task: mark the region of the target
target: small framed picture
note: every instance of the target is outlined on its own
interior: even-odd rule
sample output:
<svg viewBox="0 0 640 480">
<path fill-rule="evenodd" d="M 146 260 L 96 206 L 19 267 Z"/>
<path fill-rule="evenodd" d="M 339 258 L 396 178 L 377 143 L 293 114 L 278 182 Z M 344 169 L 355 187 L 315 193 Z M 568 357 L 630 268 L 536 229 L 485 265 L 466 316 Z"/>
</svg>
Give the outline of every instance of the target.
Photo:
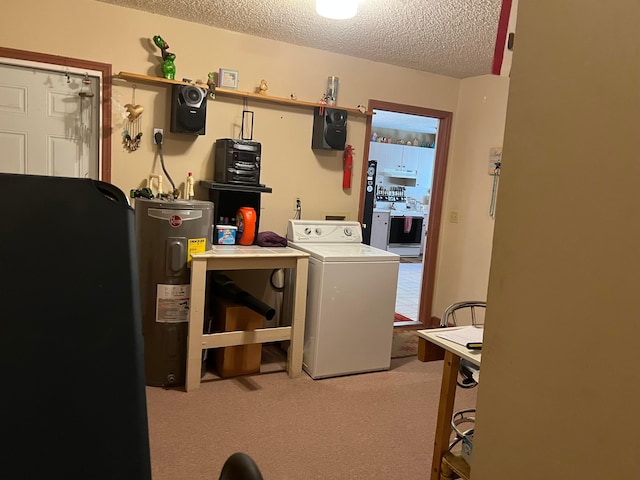
<svg viewBox="0 0 640 480">
<path fill-rule="evenodd" d="M 233 89 L 238 89 L 238 70 L 224 69 L 219 69 L 218 83 L 218 87 Z"/>
</svg>

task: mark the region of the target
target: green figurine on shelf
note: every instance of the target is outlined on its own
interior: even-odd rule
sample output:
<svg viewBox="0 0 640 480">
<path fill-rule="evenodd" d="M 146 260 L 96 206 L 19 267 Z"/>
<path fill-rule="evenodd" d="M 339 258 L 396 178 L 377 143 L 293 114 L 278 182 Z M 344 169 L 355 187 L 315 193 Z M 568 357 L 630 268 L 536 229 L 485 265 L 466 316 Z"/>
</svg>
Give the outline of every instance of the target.
<svg viewBox="0 0 640 480">
<path fill-rule="evenodd" d="M 162 67 L 163 77 L 170 80 L 174 80 L 175 78 L 176 69 L 174 61 L 176 57 L 175 54 L 168 52 L 169 45 L 164 41 L 160 35 L 156 35 L 152 38 L 156 46 L 161 49 L 163 62 Z"/>
<path fill-rule="evenodd" d="M 209 71 L 208 76 L 207 84 L 209 88 L 209 96 L 211 99 L 215 99 L 215 88 L 216 90 L 215 74 L 214 72 L 210 72 Z"/>
</svg>

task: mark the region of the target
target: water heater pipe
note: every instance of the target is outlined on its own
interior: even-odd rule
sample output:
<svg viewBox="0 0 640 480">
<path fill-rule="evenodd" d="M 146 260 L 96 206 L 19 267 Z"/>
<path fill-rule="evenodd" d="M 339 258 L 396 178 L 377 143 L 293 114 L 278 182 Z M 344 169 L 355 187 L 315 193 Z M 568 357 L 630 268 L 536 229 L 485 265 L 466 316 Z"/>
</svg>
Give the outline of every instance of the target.
<svg viewBox="0 0 640 480">
<path fill-rule="evenodd" d="M 163 192 L 162 180 L 162 176 L 158 174 L 150 174 L 148 178 L 148 186 L 151 190 L 152 189 L 153 179 L 157 179 L 157 186 L 158 192 L 157 190 L 158 195 L 162 194 Z"/>
<path fill-rule="evenodd" d="M 194 179 L 192 175 L 192 172 L 188 172 L 187 185 L 187 198 L 190 200 L 194 199 Z"/>
</svg>

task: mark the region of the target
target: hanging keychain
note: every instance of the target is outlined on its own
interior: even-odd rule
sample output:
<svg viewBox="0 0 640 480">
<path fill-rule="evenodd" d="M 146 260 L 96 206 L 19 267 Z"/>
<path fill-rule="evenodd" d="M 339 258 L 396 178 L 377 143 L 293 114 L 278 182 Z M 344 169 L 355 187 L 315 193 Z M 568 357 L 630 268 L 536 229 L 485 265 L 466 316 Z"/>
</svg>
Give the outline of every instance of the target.
<svg viewBox="0 0 640 480">
<path fill-rule="evenodd" d="M 79 135 L 81 140 L 80 145 L 80 154 L 83 155 L 83 148 L 85 144 L 90 145 L 91 135 L 90 137 L 92 121 L 92 110 L 94 93 L 91 89 L 91 81 L 89 78 L 88 73 L 85 73 L 80 90 L 78 94 L 80 98 L 80 131 Z"/>
<path fill-rule="evenodd" d="M 133 152 L 139 148 L 142 135 L 141 122 L 141 116 L 143 112 L 143 107 L 135 103 L 135 95 L 136 85 L 132 85 L 132 102 L 124 106 L 127 112 L 127 115 L 124 124 L 125 127 L 122 134 L 123 136 L 123 144 L 126 150 Z"/>
</svg>

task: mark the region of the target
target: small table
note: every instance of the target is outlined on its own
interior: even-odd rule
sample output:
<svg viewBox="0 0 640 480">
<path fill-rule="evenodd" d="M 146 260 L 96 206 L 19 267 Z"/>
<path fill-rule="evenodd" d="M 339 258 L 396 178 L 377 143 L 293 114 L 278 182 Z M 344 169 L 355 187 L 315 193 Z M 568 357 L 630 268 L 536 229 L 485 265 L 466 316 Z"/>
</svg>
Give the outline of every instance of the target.
<svg viewBox="0 0 640 480">
<path fill-rule="evenodd" d="M 440 333 L 465 327 L 449 327 L 445 329 L 436 329 L 418 330 L 417 333 L 421 341 L 425 340 L 444 349 L 444 363 L 436 427 L 431 474 L 431 480 L 440 480 L 444 478 L 455 478 L 448 475 L 452 471 L 464 480 L 470 479 L 470 465 L 461 457 L 449 452 L 449 442 L 452 430 L 451 426 L 460 360 L 463 358 L 480 367 L 481 359 L 481 354 L 479 350 L 469 350 L 464 346 L 436 336 Z M 443 472 L 448 476 L 440 476 Z"/>
<path fill-rule="evenodd" d="M 256 246 L 222 245 L 214 245 L 211 250 L 192 256 L 191 273 L 191 295 L 188 331 L 186 377 L 185 388 L 187 392 L 198 389 L 200 385 L 202 362 L 202 353 L 204 349 L 287 340 L 291 340 L 287 358 L 287 371 L 290 378 L 301 375 L 302 363 L 309 254 L 289 247 L 279 247 L 269 248 Z M 291 326 L 258 329 L 253 331 L 239 331 L 203 334 L 206 287 L 206 273 L 210 270 L 237 270 L 274 269 L 288 268 L 293 270 L 293 286 L 287 293 L 291 299 Z"/>
</svg>

